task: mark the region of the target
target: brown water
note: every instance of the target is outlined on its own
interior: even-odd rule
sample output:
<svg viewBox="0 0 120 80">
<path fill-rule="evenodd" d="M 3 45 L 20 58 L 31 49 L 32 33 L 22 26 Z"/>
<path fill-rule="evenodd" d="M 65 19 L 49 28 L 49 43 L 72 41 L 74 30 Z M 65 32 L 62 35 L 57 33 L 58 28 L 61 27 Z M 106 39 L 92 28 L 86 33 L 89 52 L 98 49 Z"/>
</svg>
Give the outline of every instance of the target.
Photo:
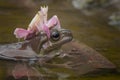
<svg viewBox="0 0 120 80">
<path fill-rule="evenodd" d="M 13 32 L 16 27 L 20 27 L 27 28 L 28 25 L 31 20 L 39 9 L 40 6 L 46 3 L 46 1 L 49 6 L 49 18 L 53 16 L 53 15 L 57 15 L 59 17 L 62 27 L 65 28 L 69 29 L 73 32 L 74 38 L 83 43 L 95 49 L 110 60 L 117 66 L 118 70 L 120 70 L 120 58 L 119 60 L 120 54 L 120 32 L 118 29 L 118 28 L 111 26 L 108 25 L 108 17 L 114 12 L 118 11 L 119 10 L 115 7 L 117 6 L 111 6 L 103 8 L 99 8 L 87 11 L 77 9 L 72 6 L 71 1 L 65 0 L 52 0 L 48 2 L 48 0 L 43 1 L 40 2 L 42 3 L 35 2 L 29 4 L 33 6 L 31 6 L 24 4 L 24 0 L 23 0 L 20 2 L 14 2 L 14 0 L 9 1 L 7 0 L 1 0 L 0 3 L 0 35 L 0 42 L 1 44 L 17 42 L 17 40 L 13 34 Z M 74 78 L 70 77 L 72 78 L 65 79 L 70 75 L 74 75 L 71 71 L 64 69 L 55 68 L 54 67 L 53 72 L 54 70 L 59 72 L 59 74 L 57 74 L 57 79 L 55 74 L 50 74 L 55 77 L 50 80 L 57 80 L 55 79 L 62 80 L 74 80 Z M 6 65 L 7 62 L 0 61 L 0 76 L 1 80 L 7 75 L 5 75 L 6 73 L 5 71 L 8 67 Z M 106 77 L 104 76 L 100 76 L 99 79 L 110 80 L 110 79 L 113 80 L 117 79 L 119 75 L 114 74 Z M 91 79 L 89 80 L 94 79 L 96 80 L 96 78 L 93 78 L 89 77 L 91 78 L 79 78 L 84 80 Z M 75 79 L 78 80 L 79 77 Z M 63 71 L 66 73 L 62 73 Z"/>
</svg>

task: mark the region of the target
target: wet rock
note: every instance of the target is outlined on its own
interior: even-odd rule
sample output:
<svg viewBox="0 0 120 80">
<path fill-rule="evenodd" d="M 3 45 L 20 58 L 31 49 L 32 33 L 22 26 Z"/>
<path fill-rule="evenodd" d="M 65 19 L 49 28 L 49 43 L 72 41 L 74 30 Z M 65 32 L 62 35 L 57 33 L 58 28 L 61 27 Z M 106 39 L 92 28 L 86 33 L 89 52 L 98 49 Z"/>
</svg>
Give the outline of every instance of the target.
<svg viewBox="0 0 120 80">
<path fill-rule="evenodd" d="M 114 13 L 109 17 L 109 21 L 108 24 L 112 26 L 116 26 L 120 27 L 120 12 L 116 12 Z M 119 29 L 120 29 L 120 28 L 119 27 Z"/>
</svg>

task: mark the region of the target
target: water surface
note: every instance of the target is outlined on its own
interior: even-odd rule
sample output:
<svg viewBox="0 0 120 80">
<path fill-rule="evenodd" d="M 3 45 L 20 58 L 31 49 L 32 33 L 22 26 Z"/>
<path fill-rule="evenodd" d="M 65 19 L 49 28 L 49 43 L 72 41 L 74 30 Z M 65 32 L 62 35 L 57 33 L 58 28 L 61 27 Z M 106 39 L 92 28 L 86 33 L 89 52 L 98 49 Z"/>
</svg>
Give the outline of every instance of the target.
<svg viewBox="0 0 120 80">
<path fill-rule="evenodd" d="M 60 20 L 61 24 L 63 28 L 66 28 L 71 30 L 73 34 L 75 39 L 76 39 L 80 42 L 84 43 L 89 46 L 96 50 L 106 57 L 116 65 L 118 70 L 120 70 L 120 58 L 119 60 L 120 54 L 120 30 L 119 30 L 115 27 L 108 25 L 108 17 L 114 12 L 118 11 L 118 9 L 116 7 L 112 6 L 104 8 L 98 8 L 94 10 L 88 11 L 78 9 L 74 8 L 71 1 L 65 0 L 55 0 L 52 1 L 52 0 L 48 2 L 48 0 L 42 1 L 39 3 L 36 1 L 32 3 L 30 3 L 30 5 L 33 4 L 33 6 L 29 6 L 22 3 L 26 3 L 22 0 L 21 2 L 14 2 L 14 0 L 11 2 L 7 0 L 1 0 L 0 3 L 0 35 L 1 33 L 0 39 L 0 43 L 3 44 L 17 42 L 17 40 L 13 34 L 13 32 L 16 27 L 20 27 L 27 28 L 29 23 L 39 9 L 39 7 L 47 2 L 47 3 L 49 6 L 49 18 L 53 16 L 53 15 L 57 15 Z M 57 80 L 55 79 L 62 80 L 75 80 L 72 76 L 66 79 L 69 75 L 76 75 L 69 70 L 62 68 L 54 68 L 52 69 L 51 67 L 50 72 L 51 70 L 54 71 L 59 72 L 59 74 L 57 74 L 57 77 L 53 72 L 52 76 L 55 76 L 51 79 L 49 78 L 51 80 Z M 99 79 L 108 80 L 114 80 L 120 78 L 118 74 L 106 74 L 106 76 L 98 76 L 93 78 L 91 77 L 76 77 L 76 80 L 88 80 L 88 79 L 93 80 L 101 80 Z M 7 62 L 0 61 L 0 77 L 1 79 L 5 77 L 6 72 L 5 71 L 8 67 L 6 66 Z M 48 68 L 48 70 L 44 68 L 44 70 L 50 71 L 49 70 Z M 41 69 L 42 71 L 43 69 L 43 68 Z M 65 71 L 64 73 L 62 72 Z"/>
</svg>

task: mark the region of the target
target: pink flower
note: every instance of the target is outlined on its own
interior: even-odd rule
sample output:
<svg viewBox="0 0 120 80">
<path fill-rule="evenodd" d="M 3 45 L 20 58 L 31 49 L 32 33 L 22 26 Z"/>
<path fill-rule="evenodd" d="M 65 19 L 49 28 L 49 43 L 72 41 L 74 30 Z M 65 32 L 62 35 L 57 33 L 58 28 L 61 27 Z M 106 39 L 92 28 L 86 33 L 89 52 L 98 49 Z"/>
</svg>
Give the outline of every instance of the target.
<svg viewBox="0 0 120 80">
<path fill-rule="evenodd" d="M 25 37 L 30 33 L 32 33 L 32 31 L 27 30 L 20 28 L 16 28 L 14 32 L 14 35 L 16 35 L 16 38 L 21 38 Z"/>
<path fill-rule="evenodd" d="M 55 27 L 56 29 L 60 29 L 61 28 L 59 20 L 57 16 L 55 14 L 47 23 L 46 25 L 50 28 Z"/>
<path fill-rule="evenodd" d="M 41 7 L 41 10 L 39 11 L 38 12 L 32 20 L 30 24 L 29 25 L 28 29 L 27 30 L 25 29 L 20 28 L 16 28 L 14 32 L 14 35 L 16 35 L 16 38 L 22 38 L 26 39 L 26 37 L 29 37 L 29 33 L 31 35 L 35 33 L 36 32 L 37 33 L 41 31 L 43 31 L 47 34 L 48 40 L 50 37 L 50 29 L 53 28 L 60 29 L 61 27 L 60 28 L 60 23 L 56 15 L 54 15 L 51 19 L 47 21 L 47 17 L 48 7 Z"/>
</svg>

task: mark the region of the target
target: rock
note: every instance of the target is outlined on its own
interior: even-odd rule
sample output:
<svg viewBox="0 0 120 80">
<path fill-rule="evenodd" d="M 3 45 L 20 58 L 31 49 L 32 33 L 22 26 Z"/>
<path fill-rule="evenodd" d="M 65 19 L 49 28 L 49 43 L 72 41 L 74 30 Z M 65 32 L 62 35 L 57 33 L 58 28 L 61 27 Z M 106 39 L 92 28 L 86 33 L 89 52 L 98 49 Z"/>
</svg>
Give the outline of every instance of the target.
<svg viewBox="0 0 120 80">
<path fill-rule="evenodd" d="M 114 13 L 109 17 L 109 21 L 108 24 L 112 26 L 118 26 L 119 30 L 120 28 L 119 29 L 120 25 L 120 12 L 116 12 Z"/>
</svg>

